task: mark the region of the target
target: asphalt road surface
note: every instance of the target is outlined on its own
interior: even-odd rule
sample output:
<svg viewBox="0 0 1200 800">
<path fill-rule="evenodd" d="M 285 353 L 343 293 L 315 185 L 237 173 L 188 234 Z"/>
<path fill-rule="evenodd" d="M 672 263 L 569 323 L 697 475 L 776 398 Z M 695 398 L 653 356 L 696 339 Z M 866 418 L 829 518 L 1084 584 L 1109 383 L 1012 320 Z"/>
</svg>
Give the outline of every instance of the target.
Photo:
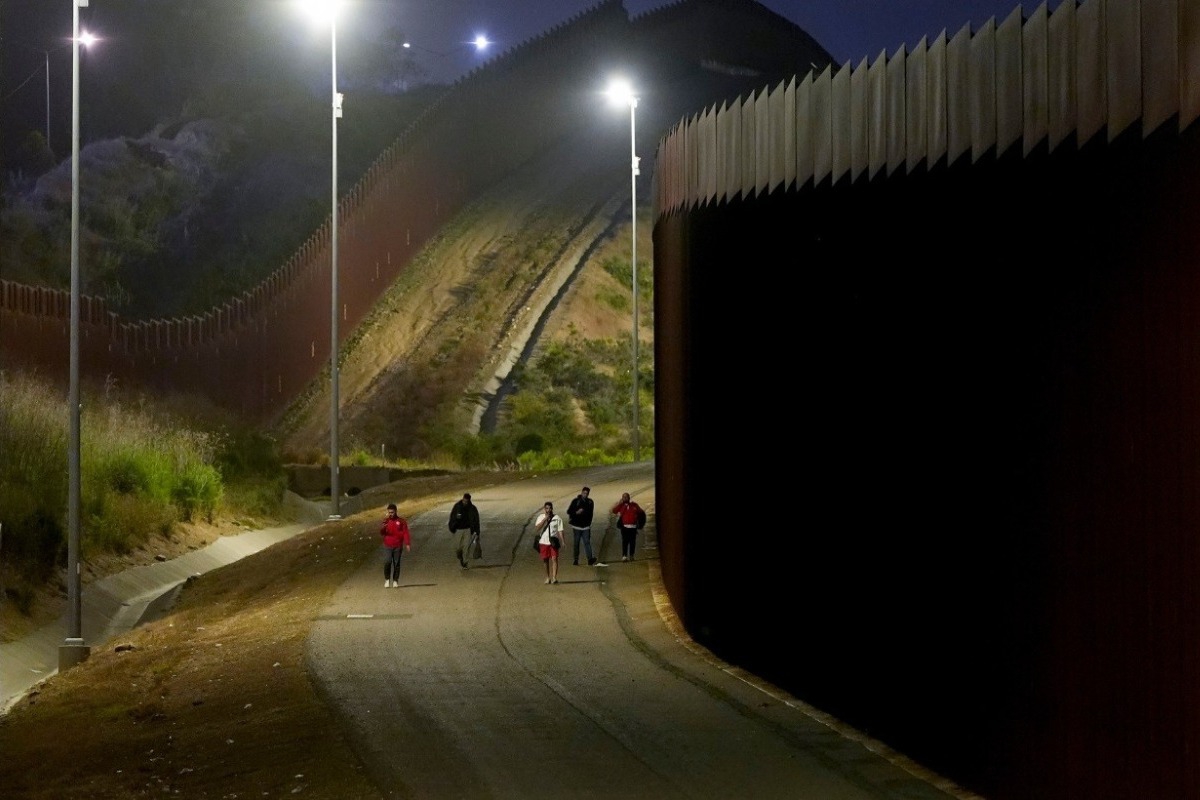
<svg viewBox="0 0 1200 800">
<path fill-rule="evenodd" d="M 692 643 L 675 624 L 660 585 L 653 527 L 639 534 L 635 560 L 624 564 L 609 510 L 625 490 L 651 510 L 655 499 L 652 463 L 595 468 L 568 479 L 554 475 L 490 488 L 467 486 L 481 514 L 484 558 L 461 570 L 446 525 L 450 504 L 410 520 L 415 542 L 402 561 L 400 588 L 384 588 L 382 555 L 363 564 L 321 612 L 308 644 L 308 663 L 322 691 L 338 711 L 371 776 L 389 798 L 655 798 L 811 798 L 818 800 L 957 797 L 952 786 L 883 752 L 780 691 L 722 663 Z M 532 521 L 544 501 L 551 500 L 560 516 L 585 482 L 596 505 L 592 544 L 607 567 L 571 566 L 570 533 L 560 561 L 559 585 L 546 585 L 544 567 L 531 545 Z M 730 570 L 747 566 L 731 551 Z"/>
</svg>

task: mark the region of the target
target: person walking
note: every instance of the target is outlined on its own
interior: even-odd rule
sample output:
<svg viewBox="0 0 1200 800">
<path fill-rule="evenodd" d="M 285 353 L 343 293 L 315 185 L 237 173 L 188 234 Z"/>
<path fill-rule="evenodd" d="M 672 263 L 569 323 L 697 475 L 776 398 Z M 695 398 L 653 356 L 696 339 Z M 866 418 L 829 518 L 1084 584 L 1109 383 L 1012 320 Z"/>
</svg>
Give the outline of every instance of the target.
<svg viewBox="0 0 1200 800">
<path fill-rule="evenodd" d="M 621 536 L 622 561 L 633 561 L 637 533 L 644 516 L 644 512 L 639 505 L 631 499 L 630 494 L 627 492 L 622 494 L 620 501 L 611 509 L 611 513 L 617 516 L 617 523 Z"/>
<path fill-rule="evenodd" d="M 455 553 L 462 569 L 468 569 L 468 564 L 466 560 L 467 549 L 473 538 L 480 536 L 480 521 L 478 509 L 472 502 L 470 493 L 464 493 L 462 499 L 456 502 L 452 508 L 449 519 L 448 526 L 451 533 L 456 533 L 455 542 Z"/>
<path fill-rule="evenodd" d="M 539 554 L 545 566 L 546 574 L 545 584 L 558 584 L 558 552 L 562 544 L 563 524 L 561 517 L 554 513 L 552 502 L 546 501 L 534 524 L 535 531 L 539 537 Z"/>
<path fill-rule="evenodd" d="M 607 566 L 594 557 L 591 541 L 591 525 L 594 513 L 594 502 L 590 497 L 590 487 L 584 486 L 579 494 L 570 503 L 567 512 L 568 523 L 573 530 L 573 565 L 579 565 L 580 547 L 581 541 L 584 547 L 588 566 Z"/>
<path fill-rule="evenodd" d="M 382 523 L 380 530 L 383 546 L 387 551 L 387 559 L 384 565 L 385 581 L 384 588 L 398 588 L 402 551 L 407 550 L 411 551 L 411 535 L 407 520 L 398 515 L 396 504 L 391 503 L 387 505 L 385 518 Z"/>
</svg>

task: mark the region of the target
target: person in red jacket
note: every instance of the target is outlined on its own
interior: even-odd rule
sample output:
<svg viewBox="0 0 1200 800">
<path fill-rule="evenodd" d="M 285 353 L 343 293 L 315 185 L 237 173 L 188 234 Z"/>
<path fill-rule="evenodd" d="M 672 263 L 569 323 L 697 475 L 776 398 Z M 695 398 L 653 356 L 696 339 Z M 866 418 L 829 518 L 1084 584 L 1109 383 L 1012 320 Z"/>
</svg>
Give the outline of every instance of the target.
<svg viewBox="0 0 1200 800">
<path fill-rule="evenodd" d="M 630 493 L 622 493 L 621 500 L 610 510 L 617 518 L 616 522 L 621 535 L 622 561 L 633 561 L 636 539 L 640 520 L 644 518 L 642 509 L 636 502 L 631 500 Z"/>
<path fill-rule="evenodd" d="M 397 506 L 393 503 L 388 505 L 385 518 L 382 523 L 380 530 L 383 545 L 389 553 L 384 566 L 385 580 L 385 588 L 399 587 L 399 576 L 402 551 L 407 550 L 411 551 L 411 536 L 407 521 L 398 515 Z"/>
</svg>

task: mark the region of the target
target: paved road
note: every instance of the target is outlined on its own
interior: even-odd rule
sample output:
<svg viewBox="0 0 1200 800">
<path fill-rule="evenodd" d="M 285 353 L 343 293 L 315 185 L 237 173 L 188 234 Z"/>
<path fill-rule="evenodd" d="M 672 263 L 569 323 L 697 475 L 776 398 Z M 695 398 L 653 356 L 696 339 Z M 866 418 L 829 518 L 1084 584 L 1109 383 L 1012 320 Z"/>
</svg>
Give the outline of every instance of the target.
<svg viewBox="0 0 1200 800">
<path fill-rule="evenodd" d="M 308 660 L 320 687 L 340 713 L 372 776 L 389 797 L 404 798 L 772 798 L 836 800 L 860 798 L 947 798 L 955 795 L 936 787 L 937 777 L 911 773 L 822 722 L 793 699 L 748 680 L 675 633 L 658 583 L 653 531 L 639 537 L 637 560 L 624 564 L 606 512 L 625 490 L 652 509 L 655 488 L 652 464 L 596 468 L 582 479 L 540 478 L 493 488 L 469 487 L 483 519 L 484 560 L 463 571 L 455 560 L 445 525 L 449 505 L 413 519 L 415 549 L 404 557 L 400 589 L 383 588 L 382 556 L 367 563 L 343 585 L 319 618 L 308 644 Z M 585 481 L 598 508 L 592 535 L 608 568 L 572 566 L 566 549 L 559 585 L 545 585 L 543 567 L 531 546 L 530 520 L 547 498 L 562 512 Z"/>
</svg>

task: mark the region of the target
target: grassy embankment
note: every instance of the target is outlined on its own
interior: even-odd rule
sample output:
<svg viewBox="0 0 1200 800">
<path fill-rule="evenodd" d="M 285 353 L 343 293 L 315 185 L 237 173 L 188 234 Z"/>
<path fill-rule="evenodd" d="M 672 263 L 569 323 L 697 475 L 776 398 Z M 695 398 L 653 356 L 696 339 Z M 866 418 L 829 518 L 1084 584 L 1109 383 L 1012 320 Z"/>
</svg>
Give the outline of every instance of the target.
<svg viewBox="0 0 1200 800">
<path fill-rule="evenodd" d="M 220 519 L 271 520 L 279 516 L 286 479 L 271 439 L 253 431 L 240 430 L 211 409 L 171 410 L 165 402 L 125 396 L 109 386 L 90 393 L 80 420 L 80 517 L 81 559 L 103 554 L 127 555 L 157 537 L 170 537 L 181 523 L 213 524 Z M 69 418 L 66 399 L 50 385 L 34 377 L 5 373 L 0 374 L 0 533 L 0 581 L 4 600 L 28 615 L 39 592 L 60 583 L 66 556 L 68 519 Z"/>
</svg>

